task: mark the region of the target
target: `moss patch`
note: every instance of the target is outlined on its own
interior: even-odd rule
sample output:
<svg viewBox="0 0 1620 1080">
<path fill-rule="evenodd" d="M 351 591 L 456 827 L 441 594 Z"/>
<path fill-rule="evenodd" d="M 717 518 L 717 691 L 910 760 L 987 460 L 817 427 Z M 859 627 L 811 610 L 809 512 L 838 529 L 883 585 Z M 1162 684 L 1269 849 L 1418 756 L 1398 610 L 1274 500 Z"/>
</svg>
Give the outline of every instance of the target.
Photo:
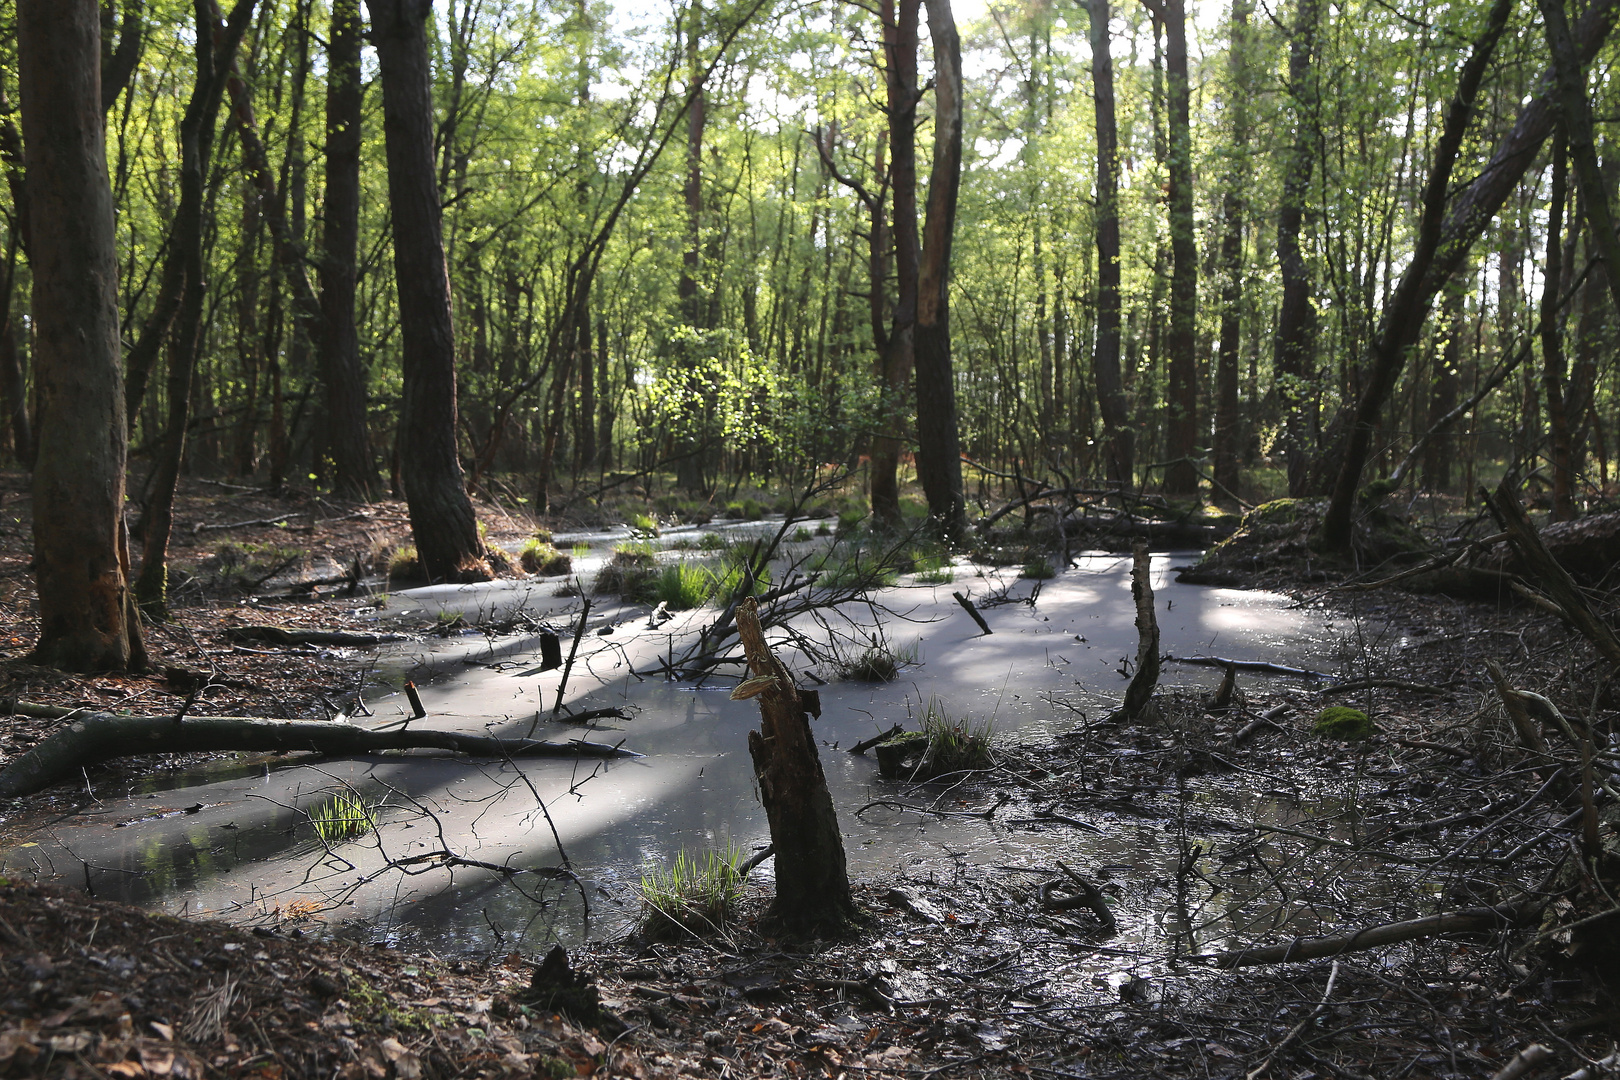
<svg viewBox="0 0 1620 1080">
<path fill-rule="evenodd" d="M 1313 725 L 1313 732 L 1320 736 L 1345 741 L 1359 741 L 1369 737 L 1377 730 L 1365 712 L 1346 706 L 1334 706 L 1321 710 Z"/>
</svg>

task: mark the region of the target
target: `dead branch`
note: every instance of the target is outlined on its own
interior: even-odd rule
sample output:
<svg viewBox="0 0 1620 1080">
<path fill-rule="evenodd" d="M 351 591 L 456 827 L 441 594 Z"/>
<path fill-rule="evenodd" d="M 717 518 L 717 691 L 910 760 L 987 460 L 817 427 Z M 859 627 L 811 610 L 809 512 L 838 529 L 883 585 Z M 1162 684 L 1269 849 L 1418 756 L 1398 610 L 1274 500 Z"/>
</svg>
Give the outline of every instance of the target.
<svg viewBox="0 0 1620 1080">
<path fill-rule="evenodd" d="M 1531 901 L 1488 907 L 1480 907 L 1365 928 L 1346 935 L 1312 938 L 1297 938 L 1285 944 L 1193 956 L 1188 959 L 1207 961 L 1224 968 L 1308 961 L 1443 934 L 1476 932 L 1525 925 L 1540 915 L 1541 904 Z"/>
<path fill-rule="evenodd" d="M 502 738 L 432 730 L 377 731 L 339 722 L 204 717 L 122 716 L 105 713 L 86 713 L 15 760 L 0 775 L 0 798 L 28 795 L 79 772 L 83 767 L 122 757 L 215 751 L 308 752 L 337 756 L 406 749 L 439 749 L 479 757 L 630 757 L 641 756 L 620 746 L 577 740 L 555 742 Z"/>
</svg>

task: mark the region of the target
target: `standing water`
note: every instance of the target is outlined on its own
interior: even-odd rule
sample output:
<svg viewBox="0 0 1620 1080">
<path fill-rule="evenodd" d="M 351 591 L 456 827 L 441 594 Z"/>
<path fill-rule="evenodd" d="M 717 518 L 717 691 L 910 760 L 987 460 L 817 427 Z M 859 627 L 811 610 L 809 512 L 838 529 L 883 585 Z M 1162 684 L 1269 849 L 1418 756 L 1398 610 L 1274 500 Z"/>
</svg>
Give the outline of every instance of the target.
<svg viewBox="0 0 1620 1080">
<path fill-rule="evenodd" d="M 378 667 L 389 682 L 366 725 L 400 723 L 409 713 L 399 684 L 413 678 L 428 716 L 412 724 L 439 729 L 620 742 L 644 756 L 620 760 L 524 759 L 517 763 L 414 754 L 201 769 L 109 794 L 0 856 L 0 871 L 81 884 L 98 894 L 182 913 L 238 918 L 311 916 L 389 941 L 459 952 L 601 937 L 621 930 L 635 917 L 643 868 L 668 865 L 678 852 L 737 845 L 746 855 L 768 843 L 767 825 L 753 785 L 745 733 L 759 723 L 756 703 L 728 699 L 734 677 L 672 683 L 658 673 L 716 612 L 709 607 L 650 628 L 646 606 L 593 612 L 565 688 L 563 713 L 618 706 L 632 718 L 577 725 L 551 719 L 562 670 L 539 672 L 539 634 L 488 636 L 475 631 L 385 650 Z M 821 718 L 813 723 L 855 878 L 914 863 L 1018 863 L 1044 840 L 980 818 L 925 819 L 857 809 L 902 787 L 879 778 L 874 760 L 842 750 L 899 722 L 911 729 L 934 698 L 952 718 L 993 722 L 997 736 L 1055 734 L 1107 713 L 1123 693 L 1137 641 L 1128 556 L 1088 555 L 1053 579 L 1037 584 L 959 564 L 950 585 L 901 584 L 879 591 L 881 638 L 905 662 L 892 683 L 845 682 L 789 647 L 778 651 L 807 686 L 820 676 Z M 1153 573 L 1163 650 L 1177 656 L 1211 655 L 1333 670 L 1341 636 L 1281 595 L 1175 584 L 1169 567 L 1194 555 L 1154 555 Z M 526 616 L 564 628 L 581 605 L 550 581 L 431 587 L 388 596 L 383 616 Z M 951 595 L 1002 601 L 983 610 L 993 633 L 985 637 Z M 1211 671 L 1168 666 L 1161 681 L 1212 681 Z M 855 604 L 851 620 L 870 620 L 869 609 Z M 610 543 L 608 535 L 558 542 Z M 1105 836 L 1092 856 L 1108 861 Z"/>
</svg>

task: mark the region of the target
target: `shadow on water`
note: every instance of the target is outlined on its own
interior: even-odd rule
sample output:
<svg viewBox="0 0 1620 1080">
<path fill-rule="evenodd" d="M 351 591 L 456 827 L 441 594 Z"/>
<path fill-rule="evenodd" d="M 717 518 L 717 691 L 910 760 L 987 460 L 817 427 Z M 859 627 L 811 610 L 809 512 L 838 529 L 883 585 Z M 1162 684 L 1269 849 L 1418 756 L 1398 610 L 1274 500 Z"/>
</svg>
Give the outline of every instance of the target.
<svg viewBox="0 0 1620 1080">
<path fill-rule="evenodd" d="M 374 725 L 397 720 L 406 712 L 395 686 L 415 678 L 434 728 L 520 734 L 535 724 L 544 736 L 623 740 L 645 757 L 611 762 L 580 760 L 475 761 L 423 754 L 217 766 L 141 780 L 4 853 L 0 869 L 87 885 L 98 894 L 191 913 L 316 918 L 382 939 L 466 952 L 600 936 L 622 930 L 635 915 L 641 867 L 730 840 L 751 851 L 767 842 L 767 827 L 754 788 L 744 734 L 759 721 L 754 703 L 729 700 L 729 679 L 697 688 L 645 675 L 715 612 L 686 612 L 656 631 L 647 627 L 646 608 L 604 603 L 593 615 L 565 695 L 570 709 L 623 706 L 634 718 L 582 728 L 548 719 L 561 672 L 535 672 L 538 638 L 528 633 L 492 639 L 478 633 L 389 648 L 379 659 Z M 830 682 L 820 688 L 824 715 L 815 725 L 854 875 L 920 867 L 1048 864 L 1054 848 L 1083 845 L 1088 864 L 1116 867 L 1123 880 L 1161 875 L 1182 857 L 1185 838 L 1159 821 L 1110 821 L 1102 834 L 1062 837 L 984 819 L 934 819 L 884 810 L 854 813 L 872 798 L 896 792 L 868 758 L 839 750 L 900 720 L 914 727 L 921 703 L 938 696 L 955 716 L 993 719 L 999 735 L 1051 736 L 1101 716 L 1124 691 L 1121 664 L 1136 648 L 1127 558 L 1096 554 L 1042 586 L 1036 604 L 1018 602 L 1035 586 L 958 565 L 954 584 L 884 589 L 887 639 L 918 657 L 891 683 Z M 1154 558 L 1164 649 L 1179 654 L 1209 653 L 1335 670 L 1345 633 L 1279 596 L 1174 584 L 1167 570 L 1189 556 Z M 565 627 L 579 609 L 578 597 L 557 596 L 557 580 L 411 590 L 388 597 L 387 612 L 513 613 Z M 1294 819 L 1305 813 L 1293 800 L 1261 796 L 1236 783 L 1200 792 L 1218 817 Z M 341 793 L 373 807 L 377 828 L 322 841 L 311 823 L 311 812 Z M 1010 601 L 985 609 L 994 633 L 983 637 L 951 597 L 953 590 Z M 1171 667 L 1166 682 L 1210 683 L 1216 672 Z M 808 667 L 804 657 L 783 649 L 795 671 Z M 1144 925 L 1144 935 L 1178 930 Z M 585 541 L 610 545 L 618 533 Z"/>
</svg>

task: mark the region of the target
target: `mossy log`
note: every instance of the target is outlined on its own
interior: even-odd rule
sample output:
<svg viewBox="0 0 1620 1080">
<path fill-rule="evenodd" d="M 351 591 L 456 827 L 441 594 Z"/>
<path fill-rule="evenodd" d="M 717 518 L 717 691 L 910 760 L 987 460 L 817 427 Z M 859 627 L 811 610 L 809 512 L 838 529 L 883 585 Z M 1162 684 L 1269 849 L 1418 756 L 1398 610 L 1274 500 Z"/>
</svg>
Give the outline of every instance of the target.
<svg viewBox="0 0 1620 1080">
<path fill-rule="evenodd" d="M 789 673 L 765 643 L 756 601 L 749 596 L 736 607 L 736 625 L 753 677 L 739 686 L 733 697 L 757 697 L 761 713 L 761 729 L 749 732 L 748 744 L 774 847 L 777 891 L 771 913 L 795 933 L 835 929 L 849 922 L 856 913 L 837 816 L 819 757 L 805 704 Z"/>
<path fill-rule="evenodd" d="M 211 751 L 312 752 L 335 757 L 401 749 L 439 749 L 478 757 L 634 757 L 635 752 L 613 745 L 577 740 L 557 742 L 483 736 L 425 729 L 371 730 L 340 722 L 259 719 L 232 717 L 121 716 L 105 713 L 81 713 L 62 729 L 12 762 L 0 775 L 0 799 L 30 794 L 78 773 L 81 768 L 122 757 Z"/>
</svg>

